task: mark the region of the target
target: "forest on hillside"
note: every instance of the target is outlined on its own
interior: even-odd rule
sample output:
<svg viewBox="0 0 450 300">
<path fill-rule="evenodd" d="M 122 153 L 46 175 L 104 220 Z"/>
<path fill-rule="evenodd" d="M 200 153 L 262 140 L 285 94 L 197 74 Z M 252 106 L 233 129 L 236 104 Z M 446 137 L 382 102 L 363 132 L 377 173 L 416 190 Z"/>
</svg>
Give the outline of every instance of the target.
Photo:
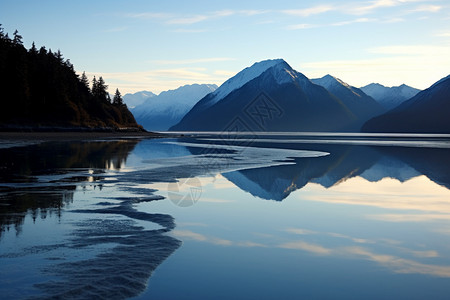
<svg viewBox="0 0 450 300">
<path fill-rule="evenodd" d="M 34 42 L 30 49 L 26 49 L 23 44 L 21 36 L 16 29 L 11 39 L 0 25 L 0 70 L 1 78 L 0 82 L 1 92 L 0 127 L 2 130 L 28 128 L 77 128 L 102 129 L 119 129 L 130 128 L 141 129 L 123 101 L 118 89 L 112 100 L 107 91 L 108 87 L 102 77 L 94 78 L 91 85 L 85 73 L 77 75 L 69 59 L 64 59 L 60 51 L 53 52 L 43 47 L 36 49 Z"/>
</svg>

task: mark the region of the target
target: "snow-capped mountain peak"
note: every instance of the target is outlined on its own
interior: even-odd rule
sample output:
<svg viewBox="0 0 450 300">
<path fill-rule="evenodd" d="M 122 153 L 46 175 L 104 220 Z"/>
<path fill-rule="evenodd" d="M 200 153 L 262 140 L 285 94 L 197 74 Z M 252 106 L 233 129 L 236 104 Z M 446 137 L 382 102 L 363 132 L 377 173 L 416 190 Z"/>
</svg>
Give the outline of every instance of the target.
<svg viewBox="0 0 450 300">
<path fill-rule="evenodd" d="M 336 92 L 336 89 L 346 89 L 353 94 L 358 97 L 361 97 L 366 95 L 362 95 L 361 91 L 359 91 L 340 79 L 328 74 L 321 78 L 313 79 L 311 79 L 312 82 L 316 84 L 320 85 L 328 90 Z"/>
<path fill-rule="evenodd" d="M 351 86 L 345 82 L 340 79 L 329 74 L 328 74 L 320 78 L 310 80 L 314 83 L 316 83 L 326 88 L 326 89 L 330 89 L 332 87 L 340 85 L 345 87 L 346 88 L 351 90 L 356 94 L 353 90 Z"/>
<path fill-rule="evenodd" d="M 231 78 L 224 82 L 213 94 L 214 97 L 210 99 L 209 103 L 212 105 L 216 103 L 220 100 L 224 98 L 233 91 L 241 87 L 248 82 L 255 78 L 259 76 L 268 69 L 278 65 L 280 66 L 284 65 L 288 66 L 286 62 L 282 59 L 275 59 L 271 60 L 266 60 L 259 62 L 255 63 L 251 66 L 244 69 Z"/>
</svg>

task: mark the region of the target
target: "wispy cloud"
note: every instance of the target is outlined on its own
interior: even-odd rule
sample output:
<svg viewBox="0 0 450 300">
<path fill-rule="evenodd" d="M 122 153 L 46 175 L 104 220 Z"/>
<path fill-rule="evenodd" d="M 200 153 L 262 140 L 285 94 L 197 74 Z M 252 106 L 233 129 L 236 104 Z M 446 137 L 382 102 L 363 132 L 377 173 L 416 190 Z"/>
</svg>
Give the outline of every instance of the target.
<svg viewBox="0 0 450 300">
<path fill-rule="evenodd" d="M 209 31 L 210 30 L 204 29 L 198 29 L 184 28 L 181 28 L 177 29 L 171 30 L 171 32 L 180 33 L 201 33 Z"/>
<path fill-rule="evenodd" d="M 413 3 L 424 2 L 428 2 L 425 0 L 377 0 L 373 1 L 369 1 L 362 4 L 358 3 L 349 4 L 343 5 L 338 9 L 345 13 L 357 15 L 362 15 L 374 13 L 376 10 L 386 8 L 399 6 L 406 5 Z M 442 7 L 435 5 L 422 5 L 413 10 L 409 10 L 409 12 L 416 11 L 425 11 L 434 12 L 440 9 Z"/>
<path fill-rule="evenodd" d="M 286 26 L 286 29 L 289 30 L 297 30 L 308 29 L 318 27 L 318 25 L 310 24 L 294 24 L 292 25 Z"/>
<path fill-rule="evenodd" d="M 402 1 L 390 0 L 378 0 L 376 1 L 372 1 L 366 4 L 360 6 L 356 5 L 350 5 L 346 7 L 346 11 L 351 14 L 360 15 L 362 15 L 371 13 L 375 10 L 380 8 L 391 7 L 398 5 L 402 3 Z"/>
<path fill-rule="evenodd" d="M 145 12 L 141 13 L 128 13 L 124 15 L 129 18 L 140 19 L 165 19 L 174 17 L 174 15 L 170 13 L 154 12 Z"/>
<path fill-rule="evenodd" d="M 166 68 L 137 72 L 93 72 L 85 71 L 89 78 L 96 76 L 102 76 L 109 85 L 111 90 L 118 88 L 123 93 L 135 92 L 145 90 L 150 90 L 155 93 L 179 87 L 188 84 L 220 84 L 224 82 L 229 77 L 213 73 L 215 71 L 209 71 L 204 68 L 185 67 L 183 68 Z"/>
<path fill-rule="evenodd" d="M 174 18 L 167 21 L 168 24 L 180 24 L 187 25 L 196 23 L 204 21 L 208 19 L 210 19 L 213 17 L 210 15 L 197 15 L 195 16 L 178 18 Z"/>
<path fill-rule="evenodd" d="M 288 15 L 298 16 L 303 17 L 307 17 L 312 15 L 321 14 L 336 9 L 331 5 L 320 5 L 316 6 L 303 9 L 294 9 L 282 10 L 281 12 Z"/>
<path fill-rule="evenodd" d="M 310 230 L 306 229 L 298 228 L 288 228 L 283 231 L 290 233 L 301 235 L 305 235 L 316 234 L 318 233 L 315 231 Z"/>
<path fill-rule="evenodd" d="M 450 51 L 450 47 L 446 46 L 419 45 L 394 45 L 390 46 L 387 46 L 372 48 L 368 51 L 372 53 L 383 54 L 388 54 L 403 55 L 401 56 L 408 55 L 447 55 Z"/>
<path fill-rule="evenodd" d="M 202 63 L 226 61 L 231 61 L 235 60 L 234 58 L 224 57 L 214 57 L 210 58 L 202 58 L 196 59 L 176 60 L 159 60 L 153 61 L 154 63 L 162 65 L 180 65 L 193 64 Z"/>
<path fill-rule="evenodd" d="M 436 276 L 441 277 L 450 277 L 450 266 L 434 265 L 426 264 L 412 260 L 399 257 L 391 255 L 383 254 L 378 254 L 366 249 L 359 247 L 348 247 L 343 250 L 349 254 L 350 254 L 364 257 L 379 264 L 392 270 L 397 273 L 412 274 L 423 274 Z M 434 253 L 430 253 L 431 255 Z"/>
<path fill-rule="evenodd" d="M 435 36 L 442 37 L 450 37 L 450 31 L 445 31 L 447 32 L 442 32 L 435 34 Z"/>
<path fill-rule="evenodd" d="M 382 83 L 389 86 L 399 85 L 405 83 L 414 87 L 423 89 L 427 88 L 436 81 L 448 75 L 450 62 L 450 46 L 412 45 L 398 45 L 373 48 L 365 50 L 372 55 L 364 59 L 332 60 L 328 60 L 304 63 L 297 68 L 305 73 L 309 77 L 313 78 L 322 76 L 325 74 L 330 73 L 355 86 L 363 86 L 372 82 L 376 78 L 382 78 Z"/>
<path fill-rule="evenodd" d="M 445 214 L 386 214 L 370 215 L 366 216 L 371 219 L 378 220 L 386 222 L 426 222 L 443 220 L 447 221 L 450 220 L 450 214 Z"/>
<path fill-rule="evenodd" d="M 348 25 L 356 23 L 363 23 L 367 22 L 376 21 L 376 19 L 362 18 L 357 18 L 359 19 L 350 20 L 346 21 L 338 22 L 331 24 L 331 26 L 341 26 Z"/>
<path fill-rule="evenodd" d="M 333 250 L 328 248 L 326 248 L 320 245 L 315 244 L 302 241 L 296 241 L 292 242 L 284 243 L 278 246 L 278 247 L 286 249 L 290 249 L 306 251 L 317 255 L 327 255 L 331 254 Z"/>
<path fill-rule="evenodd" d="M 420 6 L 419 6 L 414 9 L 410 10 L 410 12 L 430 12 L 434 13 L 439 12 L 442 8 L 442 6 L 436 5 L 422 5 Z"/>
<path fill-rule="evenodd" d="M 394 17 L 392 18 L 388 18 L 381 21 L 383 23 L 396 23 L 403 22 L 406 20 L 403 18 L 398 17 Z"/>
<path fill-rule="evenodd" d="M 210 12 L 207 13 L 189 16 L 185 17 L 186 16 L 180 17 L 181 16 L 171 18 L 165 23 L 176 25 L 189 25 L 209 20 L 237 15 L 252 16 L 264 14 L 270 12 L 267 10 L 222 10 L 218 11 Z"/>
</svg>

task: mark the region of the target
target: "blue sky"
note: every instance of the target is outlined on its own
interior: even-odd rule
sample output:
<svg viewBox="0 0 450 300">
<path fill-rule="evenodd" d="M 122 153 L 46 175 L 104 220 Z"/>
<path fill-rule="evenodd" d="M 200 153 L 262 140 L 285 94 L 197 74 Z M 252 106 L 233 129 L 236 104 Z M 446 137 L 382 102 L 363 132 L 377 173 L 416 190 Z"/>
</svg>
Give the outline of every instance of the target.
<svg viewBox="0 0 450 300">
<path fill-rule="evenodd" d="M 257 61 L 272 58 L 283 58 L 295 69 L 312 79 L 331 74 L 357 87 L 373 82 L 377 82 L 389 86 L 405 83 L 421 89 L 426 88 L 439 79 L 450 74 L 450 2 L 446 0 L 422 0 L 326 1 L 264 1 L 116 1 L 112 0 L 86 1 L 48 1 L 0 0 L 0 22 L 11 36 L 16 28 L 24 38 L 24 45 L 29 48 L 34 40 L 36 45 L 61 51 L 74 65 L 78 72 L 86 72 L 90 77 L 102 75 L 112 91 L 118 88 L 124 93 L 148 90 L 157 93 L 186 84 L 199 83 L 215 83 L 219 85 L 242 69 Z"/>
</svg>

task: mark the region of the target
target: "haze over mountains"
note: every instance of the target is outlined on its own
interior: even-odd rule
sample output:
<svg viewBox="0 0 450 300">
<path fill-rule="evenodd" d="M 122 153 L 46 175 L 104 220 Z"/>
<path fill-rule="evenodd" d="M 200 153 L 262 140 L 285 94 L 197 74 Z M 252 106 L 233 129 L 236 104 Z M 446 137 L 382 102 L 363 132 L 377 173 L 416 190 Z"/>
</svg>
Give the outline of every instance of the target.
<svg viewBox="0 0 450 300">
<path fill-rule="evenodd" d="M 320 85 L 339 98 L 354 115 L 359 116 L 359 121 L 358 126 L 360 126 L 367 120 L 373 117 L 382 114 L 386 110 L 381 104 L 371 97 L 367 95 L 361 90 L 355 87 L 349 85 L 341 80 L 330 75 L 325 76 L 317 79 L 311 79 L 311 82 Z"/>
<path fill-rule="evenodd" d="M 384 114 L 370 120 L 362 126 L 362 131 L 371 132 L 403 132 L 426 133 L 450 133 L 450 75 L 440 80 L 430 87 L 420 92 L 415 96 L 393 109 Z"/>
<path fill-rule="evenodd" d="M 176 89 L 162 92 L 157 96 L 152 93 L 150 94 L 154 95 L 143 100 L 141 104 L 131 109 L 138 123 L 142 125 L 145 129 L 153 131 L 163 131 L 167 130 L 172 126 L 179 122 L 184 115 L 202 98 L 206 95 L 216 90 L 217 86 L 214 84 L 194 84 L 192 85 L 186 85 Z"/>
<path fill-rule="evenodd" d="M 144 103 L 147 100 L 152 97 L 156 96 L 155 94 L 150 91 L 138 91 L 140 92 L 132 93 L 134 94 L 128 93 L 123 96 L 123 100 L 125 104 L 126 104 L 128 108 L 132 109 L 137 106 Z"/>
<path fill-rule="evenodd" d="M 375 99 L 378 102 L 385 108 L 389 110 L 394 108 L 409 99 L 416 95 L 420 90 L 409 86 L 404 84 L 394 87 L 386 87 L 380 84 L 376 83 L 372 83 L 360 88 L 363 92 Z"/>
<path fill-rule="evenodd" d="M 446 120 L 450 112 L 449 106 L 449 94 L 445 88 L 447 84 L 445 79 L 429 88 L 425 93 L 404 84 L 397 87 L 386 87 L 376 83 L 370 84 L 361 88 L 354 87 L 330 75 L 315 79 L 310 79 L 294 69 L 282 59 L 275 59 L 258 62 L 240 72 L 225 82 L 218 88 L 214 85 L 196 85 L 181 87 L 173 91 L 162 92 L 159 96 L 148 98 L 141 104 L 136 106 L 132 111 L 139 123 L 149 130 L 199 131 L 275 131 L 350 132 L 370 131 L 385 132 L 450 132 L 450 126 Z"/>
</svg>

